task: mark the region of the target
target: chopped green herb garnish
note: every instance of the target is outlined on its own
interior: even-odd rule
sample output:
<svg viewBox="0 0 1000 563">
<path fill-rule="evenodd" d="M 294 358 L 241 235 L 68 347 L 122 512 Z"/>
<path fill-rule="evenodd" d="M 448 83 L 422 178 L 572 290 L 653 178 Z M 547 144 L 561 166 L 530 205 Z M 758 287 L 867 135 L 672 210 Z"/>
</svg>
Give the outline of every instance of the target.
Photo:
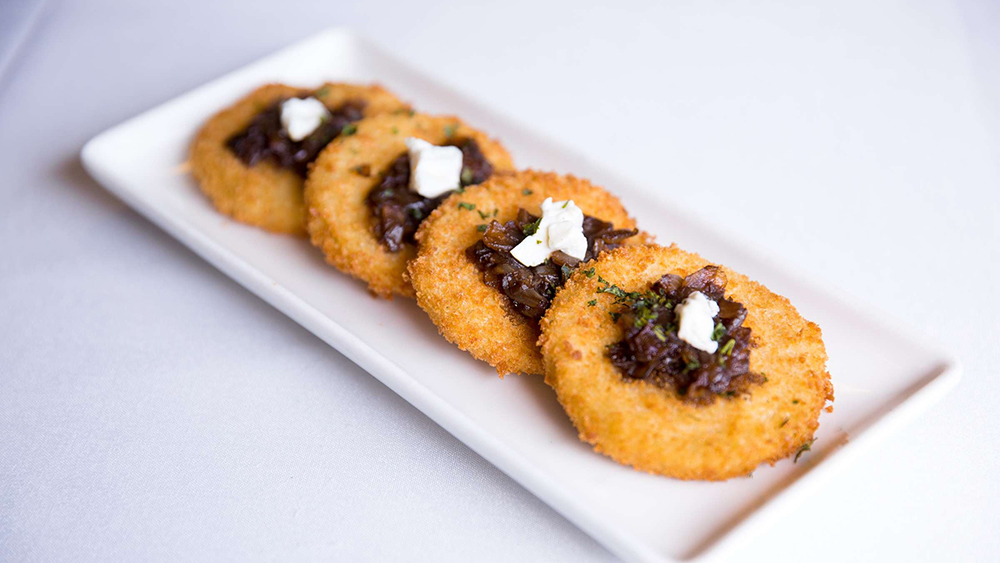
<svg viewBox="0 0 1000 563">
<path fill-rule="evenodd" d="M 488 226 L 487 224 L 481 224 L 477 226 L 477 230 L 480 232 L 484 232 L 487 230 Z"/>
<path fill-rule="evenodd" d="M 792 404 L 799 404 L 800 401 L 797 399 L 793 399 L 792 402 Z"/>
<path fill-rule="evenodd" d="M 449 124 L 444 127 L 444 132 L 447 138 L 448 137 L 452 137 L 456 131 L 458 126 L 457 124 Z"/>
<path fill-rule="evenodd" d="M 788 418 L 786 418 L 780 423 L 778 428 L 782 428 L 783 427 L 788 423 L 790 419 Z"/>
<path fill-rule="evenodd" d="M 615 312 L 610 312 L 610 315 L 614 323 L 617 323 L 621 315 L 621 313 Z"/>
<path fill-rule="evenodd" d="M 538 229 L 540 224 L 541 218 L 540 218 L 528 224 L 523 228 L 523 232 L 526 236 L 530 236 L 535 234 Z"/>
<path fill-rule="evenodd" d="M 730 391 L 726 391 L 725 394 L 726 397 L 731 397 L 735 396 L 736 392 L 731 390 Z"/>
<path fill-rule="evenodd" d="M 471 169 L 467 167 L 463 167 L 461 174 L 461 180 L 462 184 L 468 185 L 472 182 L 473 178 L 473 173 Z"/>
<path fill-rule="evenodd" d="M 533 193 L 533 191 L 529 189 L 523 189 L 522 191 L 522 195 L 526 195 L 525 196 L 534 194 Z"/>
<path fill-rule="evenodd" d="M 565 209 L 570 201 L 568 199 L 561 207 Z"/>
<path fill-rule="evenodd" d="M 391 132 L 395 135 L 399 133 L 399 129 L 396 127 L 392 127 Z"/>
<path fill-rule="evenodd" d="M 593 278 L 595 274 L 595 269 L 596 268 L 592 267 L 582 272 L 589 278 Z"/>
<path fill-rule="evenodd" d="M 480 210 L 481 211 L 478 211 L 479 214 L 482 219 L 485 219 L 491 216 L 490 215 L 488 212 L 484 212 Z"/>
<path fill-rule="evenodd" d="M 461 186 L 452 191 L 455 193 L 461 194 L 465 192 L 465 188 Z"/>
<path fill-rule="evenodd" d="M 492 213 L 492 216 L 495 217 L 498 215 L 499 209 L 497 208 L 495 208 Z"/>
<path fill-rule="evenodd" d="M 351 136 L 357 132 L 357 125 L 353 123 L 349 123 L 343 127 L 340 134 L 343 136 Z"/>
<path fill-rule="evenodd" d="M 724 336 L 726 332 L 725 326 L 720 322 L 716 324 L 711 337 L 713 341 L 718 341 Z"/>
<path fill-rule="evenodd" d="M 692 359 L 686 363 L 685 368 L 686 371 L 689 371 L 697 369 L 701 366 L 700 362 L 696 359 Z"/>
<path fill-rule="evenodd" d="M 589 301 L 588 300 L 587 305 L 588 307 L 592 307 L 596 305 L 598 300 L 594 299 Z"/>
<path fill-rule="evenodd" d="M 328 94 L 330 90 L 329 86 L 324 85 L 324 86 L 319 89 L 315 92 L 314 97 L 324 97 Z"/>
<path fill-rule="evenodd" d="M 407 208 L 407 212 L 410 216 L 419 221 L 423 218 L 424 214 L 420 209 L 416 208 Z"/>
<path fill-rule="evenodd" d="M 663 326 L 659 325 L 655 325 L 653 329 L 654 334 L 660 342 L 665 342 L 667 339 L 667 335 L 665 330 Z"/>
<path fill-rule="evenodd" d="M 815 442 L 815 438 L 808 442 L 803 444 L 798 450 L 794 459 L 793 462 L 796 463 L 802 454 L 806 452 L 811 450 L 811 445 Z"/>
<path fill-rule="evenodd" d="M 724 356 L 730 354 L 733 349 L 735 345 L 735 339 L 731 338 L 723 345 L 719 351 L 720 354 Z"/>
<path fill-rule="evenodd" d="M 459 202 L 458 204 L 458 208 L 468 210 L 475 210 L 476 208 L 475 204 L 473 204 L 465 202 Z"/>
<path fill-rule="evenodd" d="M 569 279 L 572 275 L 575 269 L 565 264 L 561 266 L 561 271 L 563 279 Z"/>
</svg>

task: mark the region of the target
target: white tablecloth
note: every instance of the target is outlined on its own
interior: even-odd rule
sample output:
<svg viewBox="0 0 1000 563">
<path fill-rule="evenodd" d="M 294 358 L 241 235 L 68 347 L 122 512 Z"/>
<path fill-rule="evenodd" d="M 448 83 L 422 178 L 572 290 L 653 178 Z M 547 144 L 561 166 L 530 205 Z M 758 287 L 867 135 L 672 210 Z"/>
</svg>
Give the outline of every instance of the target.
<svg viewBox="0 0 1000 563">
<path fill-rule="evenodd" d="M 13 561 L 340 560 L 611 561 L 611 554 L 325 344 L 230 281 L 88 180 L 77 160 L 81 143 L 105 128 L 323 27 L 346 24 L 457 87 L 642 180 L 663 197 L 794 268 L 898 317 L 957 353 L 967 367 L 963 382 L 945 401 L 839 477 L 746 548 L 746 560 L 988 560 L 1000 555 L 1000 416 L 1000 323 L 1000 8 L 992 2 L 832 2 L 813 8 L 798 2 L 644 4 L 513 1 L 482 7 L 470 2 L 176 1 L 159 3 L 82 2 L 10 0 L 0 12 L 0 294 L 0 559 Z"/>
</svg>

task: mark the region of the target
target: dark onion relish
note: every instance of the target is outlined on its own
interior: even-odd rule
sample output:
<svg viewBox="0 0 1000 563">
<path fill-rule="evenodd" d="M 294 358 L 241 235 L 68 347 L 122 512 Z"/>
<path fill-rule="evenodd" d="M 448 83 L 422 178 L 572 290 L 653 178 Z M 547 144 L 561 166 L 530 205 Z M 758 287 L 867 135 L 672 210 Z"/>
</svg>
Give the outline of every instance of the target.
<svg viewBox="0 0 1000 563">
<path fill-rule="evenodd" d="M 367 195 L 366 202 L 373 212 L 374 220 L 374 233 L 381 244 L 391 252 L 398 252 L 405 243 L 414 243 L 414 236 L 422 220 L 430 214 L 451 192 L 444 194 L 435 198 L 427 198 L 409 188 L 410 176 L 410 162 L 408 153 L 404 153 L 393 161 L 383 173 L 379 181 Z M 461 149 L 463 156 L 463 166 L 461 176 L 461 187 L 482 183 L 492 175 L 493 169 L 474 139 L 468 138 L 447 144 Z"/>
<path fill-rule="evenodd" d="M 482 239 L 466 249 L 466 255 L 483 274 L 484 283 L 502 292 L 508 299 L 513 309 L 520 314 L 531 319 L 537 319 L 543 316 L 556 292 L 572 274 L 581 261 L 560 251 L 555 251 L 546 262 L 536 266 L 525 266 L 512 256 L 510 251 L 528 236 L 537 230 L 539 218 L 520 208 L 516 219 L 502 224 L 494 219 L 486 226 Z M 624 240 L 639 233 L 634 229 L 614 229 L 612 224 L 584 215 L 583 231 L 589 245 L 583 261 L 593 259 L 602 252 L 620 247 Z"/>
<path fill-rule="evenodd" d="M 765 377 L 749 371 L 750 352 L 753 345 L 751 329 L 742 325 L 747 313 L 743 304 L 724 298 L 725 276 L 717 266 L 707 266 L 683 278 L 672 274 L 663 275 L 646 293 L 626 292 L 602 279 L 599 293 L 610 293 L 619 307 L 611 315 L 625 331 L 623 339 L 607 348 L 610 359 L 626 380 L 644 380 L 661 387 L 673 389 L 686 401 L 698 404 L 710 404 L 720 395 L 733 396 L 747 390 L 750 385 L 762 383 Z M 674 308 L 695 291 L 701 292 L 719 305 L 713 337 L 718 343 L 718 351 L 709 354 L 678 338 L 678 319 Z"/>
<path fill-rule="evenodd" d="M 302 177 L 306 176 L 309 164 L 315 160 L 321 150 L 342 132 L 347 125 L 363 118 L 364 100 L 348 100 L 331 112 L 331 117 L 323 122 L 313 133 L 300 141 L 294 141 L 289 138 L 281 123 L 281 104 L 287 100 L 283 99 L 275 102 L 253 118 L 247 128 L 229 138 L 226 145 L 246 166 L 252 166 L 266 159 L 270 159 L 278 166 L 293 170 Z M 299 99 L 307 99 L 310 95 L 303 95 Z"/>
</svg>

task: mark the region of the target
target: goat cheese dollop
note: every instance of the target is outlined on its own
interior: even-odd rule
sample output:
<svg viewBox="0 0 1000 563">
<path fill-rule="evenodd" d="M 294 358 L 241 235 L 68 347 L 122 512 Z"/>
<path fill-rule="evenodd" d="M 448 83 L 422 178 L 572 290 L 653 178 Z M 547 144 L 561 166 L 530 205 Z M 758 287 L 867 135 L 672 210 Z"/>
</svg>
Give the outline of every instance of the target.
<svg viewBox="0 0 1000 563">
<path fill-rule="evenodd" d="M 588 247 L 588 243 L 583 231 L 584 214 L 580 208 L 571 200 L 553 202 L 552 198 L 548 198 L 541 204 L 542 216 L 536 232 L 526 238 L 510 251 L 512 256 L 527 267 L 536 266 L 545 262 L 554 252 L 559 251 L 580 260 L 584 259 Z"/>
<path fill-rule="evenodd" d="M 454 146 L 436 146 L 422 139 L 411 137 L 405 140 L 409 155 L 411 173 L 410 178 L 410 188 L 425 198 L 434 198 L 460 187 L 463 162 L 462 150 Z"/>
<path fill-rule="evenodd" d="M 699 291 L 694 291 L 677 306 L 675 311 L 679 319 L 678 337 L 698 349 L 710 353 L 715 353 L 718 348 L 718 343 L 711 338 L 715 327 L 714 318 L 719 312 L 718 304 Z"/>
<path fill-rule="evenodd" d="M 330 119 L 331 114 L 324 104 L 314 97 L 309 97 L 304 99 L 296 98 L 290 98 L 282 103 L 280 119 L 282 125 L 291 140 L 297 142 L 302 140 L 311 135 L 325 120 Z"/>
</svg>

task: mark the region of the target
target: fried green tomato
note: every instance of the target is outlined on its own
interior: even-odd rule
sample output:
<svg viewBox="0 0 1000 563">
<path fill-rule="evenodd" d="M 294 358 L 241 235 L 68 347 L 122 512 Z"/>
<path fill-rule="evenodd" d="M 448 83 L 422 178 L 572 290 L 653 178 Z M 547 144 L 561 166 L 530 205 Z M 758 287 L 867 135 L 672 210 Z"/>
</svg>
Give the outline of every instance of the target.
<svg viewBox="0 0 1000 563">
<path fill-rule="evenodd" d="M 526 170 L 514 173 L 496 174 L 487 182 L 450 197 L 422 224 L 417 234 L 419 245 L 418 255 L 409 265 L 409 276 L 416 293 L 418 303 L 427 313 L 446 339 L 495 368 L 500 376 L 513 373 L 541 374 L 543 369 L 541 355 L 536 343 L 539 336 L 538 320 L 524 316 L 515 309 L 507 295 L 484 282 L 484 274 L 468 254 L 468 249 L 482 240 L 487 229 L 516 220 L 522 209 L 538 216 L 541 204 L 548 197 L 556 201 L 573 200 L 585 215 L 613 224 L 615 228 L 634 229 L 635 222 L 615 196 L 583 179 L 554 173 Z"/>
<path fill-rule="evenodd" d="M 216 114 L 205 124 L 196 137 L 191 149 L 190 159 L 192 172 L 201 189 L 219 211 L 239 221 L 277 233 L 305 236 L 305 207 L 303 203 L 304 177 L 311 159 L 340 130 L 329 130 L 361 117 L 396 111 L 409 111 L 409 106 L 381 87 L 327 83 L 314 91 L 280 84 L 268 84 L 258 88 L 232 106 Z M 300 143 L 285 138 L 275 145 L 271 137 L 281 137 L 278 104 L 289 98 L 314 96 L 331 111 L 332 119 Z M 284 151 L 270 151 L 272 146 Z"/>
<path fill-rule="evenodd" d="M 411 137 L 422 139 L 434 145 L 459 144 L 475 144 L 478 155 L 495 171 L 511 170 L 513 166 L 510 155 L 501 144 L 455 117 L 417 114 L 383 115 L 365 119 L 357 123 L 355 133 L 337 138 L 320 154 L 306 183 L 305 198 L 308 211 L 307 228 L 313 244 L 321 249 L 329 263 L 344 272 L 367 283 L 370 293 L 388 299 L 395 294 L 414 297 L 413 289 L 405 276 L 407 262 L 416 256 L 416 246 L 412 241 L 401 240 L 391 249 L 378 231 L 380 224 L 372 203 L 372 194 L 388 180 L 401 179 L 405 185 L 409 178 L 406 139 Z M 440 201 L 423 199 L 403 185 L 384 190 L 390 192 L 394 189 L 415 200 L 415 205 L 425 205 L 410 210 L 426 209 L 426 215 Z M 413 221 L 423 220 L 425 216 L 422 212 L 411 217 Z"/>
<path fill-rule="evenodd" d="M 594 450 L 642 471 L 681 479 L 720 480 L 747 475 L 762 463 L 773 464 L 810 444 L 819 425 L 818 418 L 827 401 L 833 401 L 833 388 L 825 365 L 827 357 L 819 326 L 802 318 L 788 300 L 738 273 L 719 267 L 726 280 L 725 297 L 743 304 L 747 313 L 742 325 L 751 329 L 755 345 L 749 355 L 749 370 L 764 377 L 742 393 L 722 395 L 707 405 L 688 402 L 675 391 L 641 380 L 630 380 L 611 362 L 608 349 L 623 339 L 623 329 L 611 317 L 616 310 L 615 295 L 606 292 L 608 282 L 627 292 L 645 292 L 666 274 L 684 277 L 710 265 L 702 257 L 676 248 L 652 245 L 626 247 L 607 253 L 585 266 L 595 270 L 590 277 L 577 272 L 558 295 L 541 323 L 541 344 L 546 380 L 578 430 L 580 439 L 594 446 Z"/>
</svg>

